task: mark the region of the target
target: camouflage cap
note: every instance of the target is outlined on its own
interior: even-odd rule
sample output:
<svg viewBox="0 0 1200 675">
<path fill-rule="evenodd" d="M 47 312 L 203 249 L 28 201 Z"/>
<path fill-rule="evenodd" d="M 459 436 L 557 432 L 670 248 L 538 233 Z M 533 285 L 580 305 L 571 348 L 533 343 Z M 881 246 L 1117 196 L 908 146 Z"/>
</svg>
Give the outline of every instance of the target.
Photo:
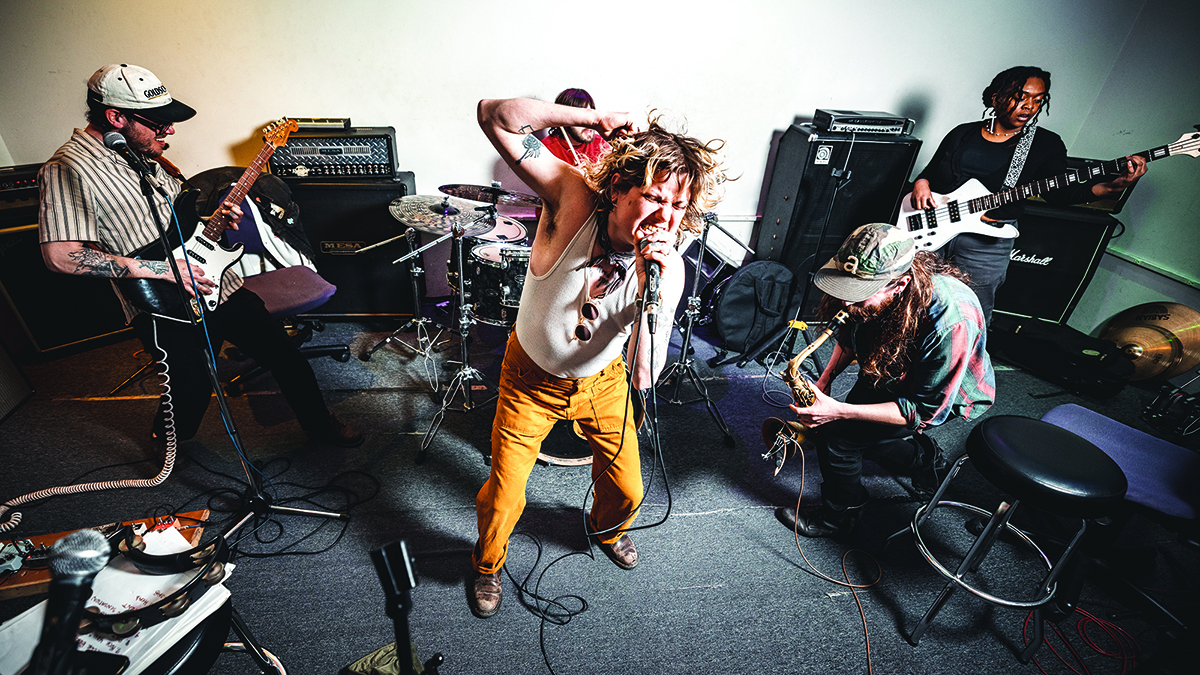
<svg viewBox="0 0 1200 675">
<path fill-rule="evenodd" d="M 858 228 L 847 238 L 834 257 L 815 273 L 814 282 L 826 294 L 847 302 L 859 302 L 868 298 L 910 268 L 915 254 L 915 244 L 907 232 L 901 228 L 883 223 L 872 223 Z"/>
</svg>

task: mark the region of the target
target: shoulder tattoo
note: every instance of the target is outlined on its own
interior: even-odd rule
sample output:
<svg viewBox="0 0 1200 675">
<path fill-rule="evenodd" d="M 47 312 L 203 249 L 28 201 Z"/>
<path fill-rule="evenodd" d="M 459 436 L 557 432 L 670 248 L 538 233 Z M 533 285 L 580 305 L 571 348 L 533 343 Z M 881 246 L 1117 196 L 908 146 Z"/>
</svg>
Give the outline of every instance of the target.
<svg viewBox="0 0 1200 675">
<path fill-rule="evenodd" d="M 524 154 L 515 162 L 518 165 L 527 159 L 533 159 L 539 157 L 541 153 L 542 145 L 539 139 L 530 132 L 522 139 L 522 145 L 524 149 Z M 526 129 L 531 129 L 527 126 L 522 128 L 522 132 Z"/>
</svg>

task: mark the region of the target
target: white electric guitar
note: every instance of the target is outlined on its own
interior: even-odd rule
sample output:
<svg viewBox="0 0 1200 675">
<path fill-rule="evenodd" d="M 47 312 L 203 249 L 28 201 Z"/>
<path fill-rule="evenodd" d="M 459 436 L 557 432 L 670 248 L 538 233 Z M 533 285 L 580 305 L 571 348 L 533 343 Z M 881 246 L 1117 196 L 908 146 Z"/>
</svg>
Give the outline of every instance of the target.
<svg viewBox="0 0 1200 675">
<path fill-rule="evenodd" d="M 899 217 L 896 224 L 910 232 L 919 250 L 938 250 L 958 234 L 971 233 L 1001 238 L 1016 238 L 1019 231 L 1010 224 L 992 223 L 981 218 L 985 212 L 1022 199 L 1039 195 L 1052 190 L 1087 181 L 1099 176 L 1119 174 L 1125 161 L 1121 158 L 1039 180 L 996 193 L 990 193 L 987 188 L 975 179 L 971 179 L 948 195 L 933 194 L 936 204 L 935 208 L 919 210 L 912 207 L 912 192 L 902 198 Z M 1173 143 L 1136 154 L 1148 162 L 1174 155 L 1185 154 L 1194 157 L 1200 156 L 1200 124 L 1197 132 L 1186 133 Z"/>
<path fill-rule="evenodd" d="M 229 250 L 220 244 L 221 238 L 230 225 L 230 218 L 219 210 L 209 219 L 199 219 L 196 212 L 197 190 L 187 190 L 176 199 L 174 209 L 180 219 L 180 228 L 188 239 L 181 247 L 174 229 L 170 231 L 169 243 L 173 245 L 172 258 L 190 260 L 204 270 L 204 276 L 217 282 L 211 294 L 201 296 L 205 311 L 215 311 L 221 296 L 224 272 L 243 256 L 242 245 L 238 244 Z M 178 287 L 166 280 L 125 277 L 116 280 L 122 295 L 138 309 L 154 314 L 189 320 L 201 316 L 194 297 L 188 309 L 182 308 Z M 240 205 L 276 148 L 286 145 L 289 134 L 299 128 L 295 120 L 284 118 L 263 129 L 265 144 L 234 186 L 230 188 L 226 200 Z M 160 241 L 155 241 L 132 253 L 130 257 L 146 260 L 166 260 Z M 188 270 L 180 270 L 186 276 Z"/>
</svg>

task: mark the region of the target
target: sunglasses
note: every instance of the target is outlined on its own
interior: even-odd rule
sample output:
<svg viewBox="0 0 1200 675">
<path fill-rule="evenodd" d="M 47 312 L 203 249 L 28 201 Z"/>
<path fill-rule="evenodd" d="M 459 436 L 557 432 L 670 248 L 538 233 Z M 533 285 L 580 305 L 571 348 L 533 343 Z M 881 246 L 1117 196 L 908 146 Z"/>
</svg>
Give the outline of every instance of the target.
<svg viewBox="0 0 1200 675">
<path fill-rule="evenodd" d="M 156 135 L 160 135 L 164 133 L 173 126 L 173 122 L 169 122 L 163 123 L 154 121 L 137 114 L 131 113 L 126 113 L 127 117 L 134 119 L 150 130 Z"/>
<path fill-rule="evenodd" d="M 576 338 L 581 341 L 585 342 L 591 339 L 592 335 L 592 331 L 585 323 L 585 321 L 594 321 L 598 319 L 599 315 L 599 303 L 594 299 L 589 299 L 582 304 L 580 311 L 580 318 L 574 332 Z"/>
</svg>

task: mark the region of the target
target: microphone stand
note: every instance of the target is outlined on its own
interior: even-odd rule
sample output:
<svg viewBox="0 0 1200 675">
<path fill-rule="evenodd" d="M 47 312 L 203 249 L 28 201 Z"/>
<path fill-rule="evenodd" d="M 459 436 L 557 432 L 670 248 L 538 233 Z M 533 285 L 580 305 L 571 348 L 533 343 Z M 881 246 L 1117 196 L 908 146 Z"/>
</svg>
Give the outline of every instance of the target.
<svg viewBox="0 0 1200 675">
<path fill-rule="evenodd" d="M 243 498 L 243 513 L 222 536 L 228 538 L 252 518 L 256 523 L 277 514 L 326 518 L 349 521 L 349 514 L 294 508 L 275 505 L 271 496 L 265 492 L 258 469 L 251 466 L 244 453 L 242 444 L 215 367 L 213 355 L 210 349 L 204 324 L 205 320 L 202 311 L 199 319 L 191 322 L 193 333 L 205 364 L 207 372 L 221 415 L 237 451 L 248 485 Z M 158 186 L 156 177 L 130 162 L 141 177 L 142 190 L 154 219 L 167 262 L 171 269 L 184 307 L 190 306 L 192 301 L 183 286 L 182 277 L 170 245 L 168 230 L 155 203 L 154 192 L 158 191 L 169 200 L 167 193 Z M 263 673 L 281 675 L 257 643 L 238 613 L 234 610 L 232 619 L 234 629 L 242 639 Z M 168 427 L 168 446 L 170 455 L 174 453 L 174 431 Z M 182 320 L 155 314 L 154 318 L 178 321 Z"/>
<path fill-rule="evenodd" d="M 684 317 L 683 339 L 678 360 L 665 370 L 660 378 L 663 383 L 674 377 L 674 384 L 670 398 L 665 399 L 667 403 L 678 405 L 692 404 L 703 401 L 710 415 L 721 431 L 726 447 L 735 447 L 735 441 L 723 417 L 698 374 L 690 350 L 691 339 L 695 322 L 700 312 L 699 288 L 703 262 L 710 225 L 717 225 L 715 214 L 709 213 L 704 216 L 704 225 L 700 240 L 692 291 L 688 299 Z M 700 397 L 685 401 L 679 398 L 680 388 L 685 375 L 698 392 Z"/>
</svg>

